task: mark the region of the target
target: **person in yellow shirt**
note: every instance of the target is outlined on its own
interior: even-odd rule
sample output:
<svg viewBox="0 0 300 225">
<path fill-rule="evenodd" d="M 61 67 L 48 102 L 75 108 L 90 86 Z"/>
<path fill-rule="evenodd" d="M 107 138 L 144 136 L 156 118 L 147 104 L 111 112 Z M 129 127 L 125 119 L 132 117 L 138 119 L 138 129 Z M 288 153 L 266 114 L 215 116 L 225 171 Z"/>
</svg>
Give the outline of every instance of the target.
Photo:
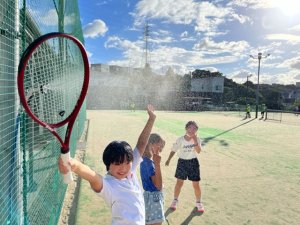
<svg viewBox="0 0 300 225">
<path fill-rule="evenodd" d="M 246 118 L 251 118 L 251 113 L 250 115 L 251 109 L 250 104 L 247 104 L 246 109 Z"/>
</svg>

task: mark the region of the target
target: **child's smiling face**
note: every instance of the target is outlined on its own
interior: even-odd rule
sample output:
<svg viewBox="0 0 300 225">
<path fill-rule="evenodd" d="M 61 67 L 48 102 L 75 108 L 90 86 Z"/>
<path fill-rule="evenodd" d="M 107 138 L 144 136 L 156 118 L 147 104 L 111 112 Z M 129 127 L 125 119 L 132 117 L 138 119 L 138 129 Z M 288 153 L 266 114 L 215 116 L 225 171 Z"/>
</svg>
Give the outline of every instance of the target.
<svg viewBox="0 0 300 225">
<path fill-rule="evenodd" d="M 132 162 L 123 162 L 125 163 L 118 164 L 114 163 L 110 164 L 109 169 L 109 173 L 113 176 L 118 179 L 123 179 L 127 177 L 131 170 L 132 166 Z"/>
<path fill-rule="evenodd" d="M 196 133 L 198 129 L 195 125 L 192 124 L 190 125 L 186 128 L 186 134 L 190 137 L 194 136 Z"/>
</svg>

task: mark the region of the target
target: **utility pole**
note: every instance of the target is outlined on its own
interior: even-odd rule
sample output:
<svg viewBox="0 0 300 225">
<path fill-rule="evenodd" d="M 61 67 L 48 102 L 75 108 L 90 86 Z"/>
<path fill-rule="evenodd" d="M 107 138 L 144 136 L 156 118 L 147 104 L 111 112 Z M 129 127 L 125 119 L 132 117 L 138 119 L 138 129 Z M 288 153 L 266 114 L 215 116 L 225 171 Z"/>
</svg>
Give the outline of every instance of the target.
<svg viewBox="0 0 300 225">
<path fill-rule="evenodd" d="M 149 32 L 150 33 L 148 22 L 147 20 L 145 27 L 144 33 L 145 43 L 145 68 L 146 68 L 150 66 L 148 62 L 148 40 L 150 36 Z"/>
<path fill-rule="evenodd" d="M 251 55 L 249 56 L 254 59 L 258 59 L 258 73 L 257 71 L 258 77 L 257 83 L 256 96 L 256 111 L 255 118 L 259 117 L 258 116 L 258 112 L 259 98 L 259 83 L 260 67 L 260 63 L 262 58 L 266 58 L 271 55 L 269 54 L 263 56 L 262 53 L 259 52 L 257 56 L 258 57 L 255 57 Z"/>
</svg>

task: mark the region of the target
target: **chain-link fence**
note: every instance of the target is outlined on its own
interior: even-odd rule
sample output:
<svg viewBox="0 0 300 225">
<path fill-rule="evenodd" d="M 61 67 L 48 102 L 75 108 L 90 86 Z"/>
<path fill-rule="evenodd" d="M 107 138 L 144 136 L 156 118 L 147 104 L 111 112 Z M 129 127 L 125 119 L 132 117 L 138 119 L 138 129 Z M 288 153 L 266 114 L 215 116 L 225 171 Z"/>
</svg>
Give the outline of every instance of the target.
<svg viewBox="0 0 300 225">
<path fill-rule="evenodd" d="M 17 71 L 20 55 L 33 40 L 46 33 L 53 32 L 65 32 L 73 35 L 83 42 L 83 37 L 77 1 L 53 0 L 0 0 L 0 126 L 0 224 L 56 224 L 58 220 L 62 203 L 66 188 L 57 169 L 57 161 L 60 154 L 60 145 L 50 132 L 33 122 L 23 111 L 18 98 L 16 82 Z M 70 149 L 73 156 L 76 148 L 76 143 L 83 131 L 85 118 L 85 103 L 73 129 Z M 58 130 L 64 135 L 65 128 Z"/>
</svg>

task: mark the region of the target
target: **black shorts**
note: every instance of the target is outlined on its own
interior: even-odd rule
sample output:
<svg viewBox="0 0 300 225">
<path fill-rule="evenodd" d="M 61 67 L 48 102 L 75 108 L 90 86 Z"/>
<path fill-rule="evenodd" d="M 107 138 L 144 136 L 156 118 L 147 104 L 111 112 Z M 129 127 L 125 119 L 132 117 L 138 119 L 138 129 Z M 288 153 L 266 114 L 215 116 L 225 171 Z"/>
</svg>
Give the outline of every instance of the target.
<svg viewBox="0 0 300 225">
<path fill-rule="evenodd" d="M 191 181 L 199 181 L 201 180 L 200 175 L 200 166 L 199 162 L 197 158 L 192 158 L 194 159 L 186 160 L 182 159 L 178 159 L 177 168 L 176 167 L 175 177 L 178 179 L 185 180 L 187 179 Z"/>
</svg>

